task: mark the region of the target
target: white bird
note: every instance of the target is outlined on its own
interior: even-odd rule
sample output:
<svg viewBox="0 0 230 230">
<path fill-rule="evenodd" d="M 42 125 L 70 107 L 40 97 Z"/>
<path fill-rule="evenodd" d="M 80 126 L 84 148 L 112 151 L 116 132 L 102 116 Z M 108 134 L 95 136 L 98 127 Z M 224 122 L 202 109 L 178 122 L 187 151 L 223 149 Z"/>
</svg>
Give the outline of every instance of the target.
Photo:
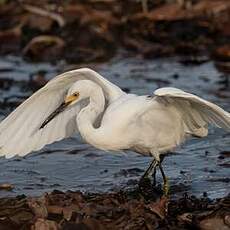
<svg viewBox="0 0 230 230">
<path fill-rule="evenodd" d="M 230 114 L 214 104 L 194 95 L 175 88 L 161 88 L 156 90 L 153 96 L 140 96 L 123 92 L 120 88 L 113 84 L 91 69 L 83 68 L 64 73 L 56 77 L 50 81 L 42 88 L 35 93 L 17 108 L 7 117 L 0 124 L 0 156 L 4 156 L 10 158 L 17 155 L 24 156 L 32 151 L 38 150 L 46 145 L 70 136 L 77 132 L 79 132 L 85 141 L 97 148 L 103 150 L 112 150 L 116 151 L 130 149 L 147 156 L 151 155 L 154 159 L 144 175 L 146 177 L 159 166 L 163 177 L 165 186 L 167 185 L 167 180 L 162 169 L 160 156 L 172 150 L 183 142 L 188 136 L 205 137 L 208 133 L 208 124 L 212 124 L 230 131 Z"/>
</svg>

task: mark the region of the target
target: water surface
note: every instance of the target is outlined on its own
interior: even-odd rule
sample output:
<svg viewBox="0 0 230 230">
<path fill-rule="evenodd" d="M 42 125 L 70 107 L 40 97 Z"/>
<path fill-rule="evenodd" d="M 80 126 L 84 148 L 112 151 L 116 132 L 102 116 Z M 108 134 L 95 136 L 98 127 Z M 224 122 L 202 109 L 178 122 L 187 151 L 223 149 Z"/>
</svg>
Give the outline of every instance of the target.
<svg viewBox="0 0 230 230">
<path fill-rule="evenodd" d="M 8 159 L 0 158 L 0 183 L 8 183 L 13 184 L 15 188 L 11 191 L 0 191 L 0 196 L 13 196 L 21 194 L 38 195 L 55 189 L 64 190 L 79 190 L 89 192 L 104 192 L 136 186 L 138 180 L 151 161 L 151 157 L 144 157 L 133 152 L 123 153 L 104 152 L 96 149 L 84 143 L 79 136 L 75 136 L 60 142 L 49 145 L 40 151 L 29 155 L 24 158 L 18 158 Z M 220 83 L 222 74 L 218 72 L 212 62 L 208 62 L 194 66 L 180 64 L 177 58 L 170 59 L 146 60 L 138 58 L 120 56 L 113 59 L 108 63 L 95 65 L 96 70 L 126 91 L 139 94 L 152 94 L 157 87 L 172 86 L 194 93 L 216 103 L 229 111 L 230 107 L 230 100 L 228 96 L 220 97 L 219 89 L 224 87 Z M 229 151 L 230 145 L 230 134 L 216 128 L 211 128 L 209 136 L 202 139 L 191 139 L 173 154 L 164 159 L 164 165 L 165 171 L 169 178 L 173 190 L 177 195 L 186 192 L 199 196 L 205 192 L 211 197 L 221 197 L 229 193 L 229 157 L 220 152 Z M 47 79 L 51 78 L 68 66 L 63 63 L 52 65 L 43 63 L 37 64 L 26 63 L 19 58 L 9 56 L 0 59 L 0 80 L 5 79 L 14 80 L 13 85 L 0 85 L 0 98 L 2 106 L 0 110 L 2 120 L 14 107 L 15 101 L 22 101 L 31 94 L 31 89 L 25 86 L 32 75 L 41 70 L 45 70 Z M 5 106 L 4 101 L 12 101 L 12 107 Z M 161 181 L 159 174 L 157 179 Z"/>
</svg>

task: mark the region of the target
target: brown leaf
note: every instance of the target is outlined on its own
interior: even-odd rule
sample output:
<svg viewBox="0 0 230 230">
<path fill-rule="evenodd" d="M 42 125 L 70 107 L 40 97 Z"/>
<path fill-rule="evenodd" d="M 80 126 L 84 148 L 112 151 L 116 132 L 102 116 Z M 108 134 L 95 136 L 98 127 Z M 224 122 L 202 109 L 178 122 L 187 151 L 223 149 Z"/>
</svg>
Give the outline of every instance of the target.
<svg viewBox="0 0 230 230">
<path fill-rule="evenodd" d="M 59 229 L 57 223 L 54 223 L 56 222 L 50 220 L 46 220 L 39 218 L 31 228 L 31 230 L 57 230 Z"/>
<path fill-rule="evenodd" d="M 214 52 L 214 54 L 215 58 L 219 60 L 230 61 L 230 45 L 226 44 L 225 45 L 218 47 Z"/>
<path fill-rule="evenodd" d="M 0 31 L 0 48 L 1 52 L 6 53 L 11 51 L 19 50 L 20 46 L 21 38 L 21 24 L 13 28 L 5 30 Z"/>
<path fill-rule="evenodd" d="M 64 40 L 62 38 L 55 36 L 46 35 L 42 35 L 34 38 L 27 44 L 23 50 L 23 54 L 27 56 L 29 56 L 34 59 L 43 60 L 54 60 L 58 58 L 62 54 L 65 44 Z"/>
<path fill-rule="evenodd" d="M 166 216 L 168 209 L 168 198 L 164 196 L 162 197 L 161 197 L 158 201 L 150 203 L 148 206 L 148 207 L 151 211 L 157 215 L 162 219 L 164 219 Z"/>
<path fill-rule="evenodd" d="M 29 206 L 32 210 L 35 216 L 35 217 L 40 218 L 46 218 L 48 216 L 48 212 L 46 206 L 46 201 L 45 197 L 40 197 L 42 198 L 32 198 L 28 199 L 28 204 Z"/>
<path fill-rule="evenodd" d="M 63 207 L 61 207 L 57 205 L 48 205 L 47 207 L 48 213 L 53 214 L 62 214 L 63 212 Z"/>
<path fill-rule="evenodd" d="M 15 187 L 11 184 L 5 183 L 4 184 L 0 184 L 0 190 L 13 190 L 14 188 Z"/>
<path fill-rule="evenodd" d="M 24 3 L 23 8 L 31 13 L 36 14 L 34 15 L 38 15 L 42 17 L 46 17 L 51 19 L 57 22 L 60 27 L 63 27 L 65 25 L 65 21 L 63 17 L 61 15 L 54 12 L 51 12 L 45 9 L 39 7 L 26 4 L 25 5 Z"/>
<path fill-rule="evenodd" d="M 28 26 L 32 29 L 37 29 L 43 32 L 49 31 L 50 30 L 52 26 L 54 21 L 50 18 L 32 14 L 33 15 L 29 15 L 27 21 L 27 26 Z"/>
<path fill-rule="evenodd" d="M 200 15 L 205 14 L 209 14 L 207 15 L 213 14 L 217 14 L 221 12 L 222 11 L 226 10 L 230 8 L 230 3 L 229 1 L 221 0 L 203 0 L 194 5 L 193 10 L 193 11 Z"/>
<path fill-rule="evenodd" d="M 224 223 L 224 222 L 223 218 L 219 217 L 213 217 L 211 218 L 207 218 L 203 220 L 199 223 L 199 228 L 202 230 L 228 230 L 230 229 L 228 225 Z"/>
<path fill-rule="evenodd" d="M 224 222 L 230 229 L 230 213 L 228 216 L 227 214 L 224 218 Z"/>
<path fill-rule="evenodd" d="M 180 215 L 176 218 L 181 222 L 190 223 L 192 222 L 192 214 L 190 213 L 184 213 Z"/>
<path fill-rule="evenodd" d="M 163 21 L 161 20 L 168 21 L 172 21 L 186 18 L 188 17 L 188 13 L 187 15 L 186 10 L 181 8 L 180 5 L 176 4 L 172 3 L 174 4 L 168 4 L 162 5 L 153 10 L 148 12 L 149 13 L 140 13 L 133 16 L 132 19 L 137 19 L 146 18 L 152 21 Z"/>
<path fill-rule="evenodd" d="M 30 211 L 26 210 L 22 209 L 24 208 L 16 210 L 13 214 L 12 212 L 9 218 L 12 221 L 17 224 L 19 224 L 31 221 L 33 217 L 33 215 Z"/>
<path fill-rule="evenodd" d="M 225 73 L 230 73 L 230 61 L 216 61 L 215 63 L 215 67 L 216 67 L 218 71 Z M 229 77 L 228 75 L 225 76 Z"/>
<path fill-rule="evenodd" d="M 63 209 L 63 215 L 65 219 L 69 221 L 70 220 L 72 216 L 73 210 L 71 207 L 66 207 L 64 208 Z"/>
<path fill-rule="evenodd" d="M 95 219 L 91 218 L 86 218 L 88 219 L 84 219 L 83 222 L 88 228 L 94 230 L 92 229 L 103 230 L 108 229 L 102 224 L 103 223 Z"/>
</svg>

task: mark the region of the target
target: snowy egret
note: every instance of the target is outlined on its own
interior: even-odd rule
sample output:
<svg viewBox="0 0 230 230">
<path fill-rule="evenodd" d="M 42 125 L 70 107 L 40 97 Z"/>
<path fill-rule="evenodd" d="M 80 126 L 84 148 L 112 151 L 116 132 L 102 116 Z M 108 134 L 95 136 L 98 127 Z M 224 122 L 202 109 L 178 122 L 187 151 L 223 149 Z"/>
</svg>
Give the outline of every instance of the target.
<svg viewBox="0 0 230 230">
<path fill-rule="evenodd" d="M 216 105 L 197 96 L 183 91 L 179 89 L 169 87 L 157 89 L 152 96 L 140 96 L 123 92 L 120 88 L 113 84 L 91 69 L 83 68 L 64 73 L 56 77 L 50 81 L 42 88 L 35 93 L 17 108 L 7 117 L 0 124 L 0 155 L 9 158 L 17 155 L 24 156 L 30 152 L 41 149 L 43 146 L 70 136 L 79 131 L 84 140 L 97 148 L 104 150 L 112 150 L 116 151 L 130 149 L 142 154 L 153 156 L 153 161 L 143 176 L 148 177 L 158 166 L 162 174 L 165 186 L 168 183 L 161 165 L 161 156 L 170 151 L 179 145 L 189 136 L 203 137 L 208 134 L 208 125 L 209 123 L 230 131 L 230 114 Z"/>
</svg>

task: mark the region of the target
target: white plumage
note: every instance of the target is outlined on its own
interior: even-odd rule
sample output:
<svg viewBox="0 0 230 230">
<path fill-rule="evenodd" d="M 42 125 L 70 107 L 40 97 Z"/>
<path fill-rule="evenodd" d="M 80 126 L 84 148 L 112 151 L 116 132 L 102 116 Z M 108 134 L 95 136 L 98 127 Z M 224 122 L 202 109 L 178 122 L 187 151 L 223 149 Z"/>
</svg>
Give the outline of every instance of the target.
<svg viewBox="0 0 230 230">
<path fill-rule="evenodd" d="M 175 88 L 162 88 L 158 89 L 154 92 L 154 96 L 139 96 L 132 94 L 127 94 L 118 87 L 111 83 L 93 70 L 84 68 L 67 72 L 56 77 L 29 98 L 23 103 L 4 120 L 0 124 L 0 155 L 9 158 L 16 155 L 23 156 L 32 151 L 41 149 L 45 145 L 66 138 L 79 131 L 85 141 L 100 149 L 107 150 L 118 150 L 131 149 L 145 155 L 152 155 L 158 162 L 160 154 L 171 150 L 183 142 L 185 138 L 191 135 L 202 137 L 208 135 L 208 124 L 212 124 L 230 131 L 230 114 L 214 104 L 194 95 Z M 65 106 L 53 116 L 49 118 L 59 106 Z"/>
</svg>

